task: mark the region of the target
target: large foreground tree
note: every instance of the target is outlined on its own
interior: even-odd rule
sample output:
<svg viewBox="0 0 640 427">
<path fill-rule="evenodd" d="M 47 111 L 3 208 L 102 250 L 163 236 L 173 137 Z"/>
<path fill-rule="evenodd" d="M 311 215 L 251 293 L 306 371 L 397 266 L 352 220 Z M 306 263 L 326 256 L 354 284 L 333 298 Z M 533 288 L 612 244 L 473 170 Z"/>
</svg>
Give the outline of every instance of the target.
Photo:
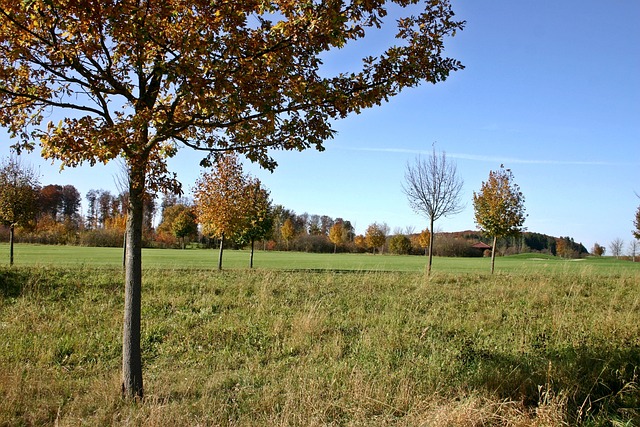
<svg viewBox="0 0 640 427">
<path fill-rule="evenodd" d="M 180 145 L 208 152 L 205 163 L 214 161 L 218 153 L 234 151 L 272 170 L 276 165 L 270 149 L 302 150 L 313 146 L 321 151 L 324 141 L 333 136 L 332 121 L 382 103 L 403 89 L 426 82 L 437 83 L 462 66 L 458 61 L 443 56 L 444 40 L 464 26 L 455 19 L 448 0 L 336 1 L 329 2 L 281 0 L 270 1 L 152 0 L 0 0 L 0 123 L 19 139 L 14 148 L 33 149 L 38 140 L 44 157 L 59 160 L 66 166 L 123 158 L 128 170 L 129 199 L 126 240 L 125 309 L 123 333 L 123 394 L 134 397 L 143 396 L 140 347 L 141 253 L 144 192 L 179 187 L 177 180 L 168 172 L 166 159 L 175 155 Z M 326 52 L 351 44 L 381 25 L 393 2 L 408 14 L 396 22 L 395 40 L 374 55 L 363 58 L 361 68 L 337 73 L 322 67 Z M 54 115 L 62 120 L 45 124 Z"/>
</svg>

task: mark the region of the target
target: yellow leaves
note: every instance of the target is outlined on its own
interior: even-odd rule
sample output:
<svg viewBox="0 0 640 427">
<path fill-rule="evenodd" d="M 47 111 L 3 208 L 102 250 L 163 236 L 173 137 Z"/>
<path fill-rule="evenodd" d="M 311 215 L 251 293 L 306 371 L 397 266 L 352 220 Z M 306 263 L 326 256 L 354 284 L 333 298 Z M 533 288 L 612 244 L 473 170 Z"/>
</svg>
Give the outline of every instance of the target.
<svg viewBox="0 0 640 427">
<path fill-rule="evenodd" d="M 365 36 L 365 30 L 380 23 L 389 5 L 385 1 L 211 0 L 172 0 L 145 2 L 92 2 L 85 0 L 64 3 L 45 0 L 0 0 L 0 42 L 5 47 L 0 53 L 0 123 L 24 139 L 25 147 L 34 128 L 39 129 L 48 108 L 63 110 L 68 117 L 84 117 L 39 131 L 46 154 L 71 165 L 84 161 L 108 161 L 116 157 L 154 159 L 149 174 L 166 173 L 165 158 L 174 156 L 176 141 L 201 149 L 236 151 L 268 168 L 276 167 L 268 149 L 302 150 L 311 147 L 322 149 L 323 142 L 334 134 L 331 121 L 379 104 L 405 88 L 426 80 L 435 82 L 461 66 L 440 59 L 440 40 L 462 25 L 450 20 L 449 3 L 443 0 L 423 4 L 427 14 L 406 22 L 408 39 L 402 49 L 391 46 L 382 54 L 368 60 L 358 72 L 324 76 L 321 69 L 323 53 Z M 142 133 L 148 133 L 148 141 L 138 143 Z"/>
<path fill-rule="evenodd" d="M 524 197 L 520 190 L 518 185 L 513 182 L 513 175 L 510 169 L 502 168 L 498 171 L 490 171 L 488 182 L 483 182 L 479 193 L 473 193 L 473 202 L 475 214 L 475 220 L 479 228 L 493 236 L 502 237 L 521 230 L 525 217 Z"/>
<path fill-rule="evenodd" d="M 235 155 L 221 156 L 213 171 L 204 174 L 197 180 L 194 195 L 195 208 L 199 223 L 203 226 L 203 231 L 208 234 L 220 237 L 223 233 L 228 236 L 239 231 L 245 208 L 244 192 L 246 185 L 246 179 L 242 172 L 242 167 Z"/>
</svg>

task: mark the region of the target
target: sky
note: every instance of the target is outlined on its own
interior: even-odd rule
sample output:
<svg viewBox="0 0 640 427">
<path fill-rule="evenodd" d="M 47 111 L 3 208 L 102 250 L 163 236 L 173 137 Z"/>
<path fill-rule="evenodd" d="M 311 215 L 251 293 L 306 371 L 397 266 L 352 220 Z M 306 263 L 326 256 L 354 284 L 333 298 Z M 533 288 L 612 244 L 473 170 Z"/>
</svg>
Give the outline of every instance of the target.
<svg viewBox="0 0 640 427">
<path fill-rule="evenodd" d="M 282 152 L 273 153 L 280 166 L 272 173 L 246 162 L 244 170 L 261 179 L 270 192 L 273 201 L 300 214 L 305 212 L 350 220 L 360 234 L 373 222 L 386 223 L 392 231 L 409 228 L 419 231 L 427 227 L 428 220 L 412 211 L 402 190 L 405 170 L 420 155 L 429 155 L 433 147 L 455 163 L 464 184 L 462 200 L 466 207 L 461 213 L 436 221 L 437 231 L 476 230 L 471 196 L 500 164 L 511 169 L 524 195 L 527 218 L 524 224 L 528 231 L 573 238 L 589 249 L 597 242 L 607 247 L 615 237 L 630 242 L 634 215 L 640 203 L 640 19 L 640 3 L 636 0 L 613 0 L 513 1 L 501 0 L 451 1 L 457 18 L 467 21 L 465 29 L 446 41 L 446 54 L 461 61 L 466 69 L 451 74 L 445 82 L 408 89 L 385 104 L 333 123 L 338 135 L 325 143 L 326 151 Z M 39 169 L 42 184 L 73 184 L 84 196 L 91 188 L 117 192 L 118 164 L 60 170 L 59 164 L 41 160 L 37 151 L 22 160 Z M 325 56 L 327 71 L 351 66 L 358 57 L 377 52 L 385 45 L 385 32 L 375 34 L 365 43 Z M 201 154 L 182 149 L 169 163 L 188 195 L 200 173 L 199 161 Z M 8 156 L 9 138 L 0 141 L 0 157 Z M 393 25 L 392 16 L 384 21 Z"/>
</svg>

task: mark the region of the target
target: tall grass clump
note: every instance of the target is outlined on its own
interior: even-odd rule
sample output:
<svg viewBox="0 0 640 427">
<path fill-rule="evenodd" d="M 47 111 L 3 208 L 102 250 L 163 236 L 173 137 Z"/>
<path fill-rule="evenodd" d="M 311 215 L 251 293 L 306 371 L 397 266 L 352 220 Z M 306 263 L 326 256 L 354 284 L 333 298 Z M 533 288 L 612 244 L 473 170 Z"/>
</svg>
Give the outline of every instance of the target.
<svg viewBox="0 0 640 427">
<path fill-rule="evenodd" d="M 142 340 L 146 399 L 136 405 L 120 399 L 119 386 L 123 293 L 120 269 L 75 268 L 0 268 L 1 291 L 0 314 L 0 425 L 80 425 L 365 426 L 586 426 L 637 425 L 640 420 L 638 378 L 640 371 L 640 276 L 628 274 L 550 273 L 532 271 L 521 274 L 434 274 L 429 278 L 417 273 L 369 272 L 332 272 L 148 270 L 144 276 Z"/>
</svg>

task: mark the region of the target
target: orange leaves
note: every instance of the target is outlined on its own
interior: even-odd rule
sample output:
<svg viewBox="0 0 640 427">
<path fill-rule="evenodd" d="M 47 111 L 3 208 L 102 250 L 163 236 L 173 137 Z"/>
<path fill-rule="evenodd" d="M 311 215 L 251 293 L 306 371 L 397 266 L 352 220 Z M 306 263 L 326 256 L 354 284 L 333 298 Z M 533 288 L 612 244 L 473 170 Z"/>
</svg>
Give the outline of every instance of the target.
<svg viewBox="0 0 640 427">
<path fill-rule="evenodd" d="M 226 155 L 220 157 L 215 167 L 211 172 L 203 174 L 196 183 L 194 194 L 196 214 L 205 234 L 219 237 L 223 235 L 240 239 L 244 237 L 250 238 L 261 234 L 262 230 L 270 228 L 269 216 L 270 204 L 268 191 L 262 187 L 260 181 L 243 174 L 242 167 L 236 155 Z"/>
<path fill-rule="evenodd" d="M 165 158 L 174 156 L 177 143 L 210 153 L 237 152 L 271 170 L 276 166 L 269 149 L 301 150 L 313 147 L 321 150 L 325 141 L 333 136 L 331 121 L 379 104 L 406 87 L 414 86 L 423 81 L 437 82 L 462 66 L 456 61 L 441 57 L 442 41 L 464 25 L 454 20 L 448 0 L 424 2 L 424 13 L 401 21 L 399 45 L 385 48 L 374 58 L 367 58 L 359 71 L 326 76 L 321 71 L 322 53 L 366 36 L 368 28 L 381 26 L 390 2 L 380 0 L 352 1 L 247 0 L 237 1 L 183 0 L 98 2 L 78 0 L 64 2 L 0 0 L 0 115 L 0 122 L 28 147 L 39 138 L 47 155 L 71 166 L 83 162 L 108 161 L 119 156 L 144 163 L 150 182 L 171 182 L 154 176 L 166 174 Z M 39 127 L 51 108 L 64 110 L 68 118 L 58 127 L 46 129 Z M 401 8 L 418 2 L 397 0 Z"/>
</svg>

